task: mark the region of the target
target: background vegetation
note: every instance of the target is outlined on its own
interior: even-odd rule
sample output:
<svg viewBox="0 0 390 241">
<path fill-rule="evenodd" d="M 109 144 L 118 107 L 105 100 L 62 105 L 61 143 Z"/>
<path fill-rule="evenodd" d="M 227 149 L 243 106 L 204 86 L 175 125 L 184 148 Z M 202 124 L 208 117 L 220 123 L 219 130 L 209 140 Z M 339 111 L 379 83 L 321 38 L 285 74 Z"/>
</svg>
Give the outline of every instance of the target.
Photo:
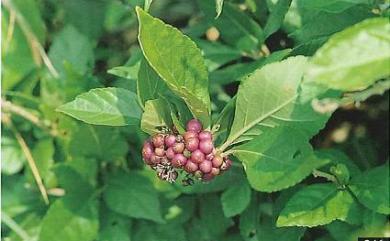
<svg viewBox="0 0 390 241">
<path fill-rule="evenodd" d="M 390 236 L 389 213 L 388 125 L 390 52 L 389 2 L 372 0 L 268 0 L 218 1 L 155 0 L 150 6 L 149 13 L 182 31 L 200 48 L 208 73 L 199 89 L 190 89 L 197 94 L 210 93 L 212 124 L 219 124 L 217 144 L 230 143 L 224 146 L 235 154 L 233 168 L 210 183 L 197 183 L 189 188 L 160 181 L 152 170 L 143 164 L 140 151 L 144 140 L 155 131 L 155 116 L 165 111 L 163 107 L 146 111 L 147 101 L 165 96 L 176 109 L 178 121 L 183 124 L 188 118 L 189 109 L 198 99 L 184 103 L 180 91 L 166 95 L 146 91 L 151 89 L 138 83 L 147 76 L 155 83 L 172 83 L 161 73 L 166 70 L 153 61 L 154 56 L 184 56 L 192 62 L 186 50 L 171 49 L 182 36 L 175 39 L 168 28 L 138 8 L 138 18 L 134 6 L 148 7 L 151 1 L 133 0 L 2 0 L 2 122 L 1 155 L 2 191 L 1 233 L 3 240 L 76 241 L 85 240 L 115 241 L 230 240 L 296 240 L 335 241 L 356 240 L 357 236 Z M 229 135 L 245 128 L 244 118 L 233 109 L 246 109 L 252 114 L 295 94 L 300 96 L 292 108 L 286 110 L 288 119 L 263 119 L 259 129 L 253 128 L 233 140 Z M 141 50 L 137 38 L 139 20 L 145 33 L 140 36 L 141 46 L 156 46 Z M 104 101 L 108 93 L 119 99 L 121 104 Z M 201 65 L 190 74 L 206 73 Z M 196 117 L 210 119 L 206 110 Z M 273 90 L 264 83 L 278 83 Z M 150 115 L 142 117 L 143 129 L 140 123 L 143 110 Z M 84 121 L 74 119 L 56 110 L 69 114 Z M 102 110 L 108 110 L 110 114 L 102 116 Z M 283 160 L 285 164 L 277 164 L 276 160 Z M 257 93 L 271 93 L 262 97 Z M 298 160 L 302 154 L 306 159 Z"/>
</svg>

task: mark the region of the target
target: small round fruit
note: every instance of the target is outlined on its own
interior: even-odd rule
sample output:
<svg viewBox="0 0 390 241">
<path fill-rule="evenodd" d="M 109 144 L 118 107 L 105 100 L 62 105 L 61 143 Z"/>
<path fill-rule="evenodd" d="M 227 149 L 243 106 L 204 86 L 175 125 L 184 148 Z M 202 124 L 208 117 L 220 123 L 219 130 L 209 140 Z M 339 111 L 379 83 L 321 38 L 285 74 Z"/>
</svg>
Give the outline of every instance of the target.
<svg viewBox="0 0 390 241">
<path fill-rule="evenodd" d="M 176 142 L 176 137 L 173 135 L 169 135 L 165 137 L 165 145 L 168 147 L 172 147 Z"/>
<path fill-rule="evenodd" d="M 143 147 L 142 152 L 143 159 L 147 160 L 151 160 L 150 159 L 154 153 L 153 147 L 152 147 L 151 143 L 147 144 L 145 143 Z"/>
<path fill-rule="evenodd" d="M 198 170 L 198 165 L 195 163 L 189 160 L 184 167 L 184 170 L 188 172 L 188 173 L 192 173 Z"/>
<path fill-rule="evenodd" d="M 187 158 L 182 154 L 176 154 L 172 160 L 171 161 L 172 165 L 177 168 L 181 167 L 185 165 L 186 165 L 187 161 Z"/>
<path fill-rule="evenodd" d="M 193 119 L 189 121 L 186 126 L 186 130 L 189 131 L 195 131 L 193 132 L 199 133 L 202 129 L 202 125 L 197 119 Z"/>
<path fill-rule="evenodd" d="M 220 168 L 222 171 L 226 171 L 227 170 L 231 167 L 232 163 L 233 162 L 229 159 L 225 159 Z"/>
<path fill-rule="evenodd" d="M 207 131 L 201 131 L 198 136 L 199 140 L 203 141 L 204 140 L 212 140 L 212 136 L 211 132 Z"/>
<path fill-rule="evenodd" d="M 223 163 L 223 158 L 220 156 L 216 156 L 212 159 L 212 163 L 213 167 L 215 167 L 219 168 Z"/>
<path fill-rule="evenodd" d="M 183 152 L 185 148 L 185 147 L 184 143 L 180 143 L 182 142 L 178 143 L 175 143 L 172 148 L 174 149 L 172 150 L 176 153 L 183 153 Z"/>
<path fill-rule="evenodd" d="M 206 154 L 206 159 L 210 161 L 212 161 L 214 157 L 214 155 L 215 154 L 211 153 L 207 155 Z"/>
<path fill-rule="evenodd" d="M 212 163 L 210 161 L 206 160 L 204 161 L 200 164 L 199 165 L 199 169 L 204 173 L 210 173 L 212 168 Z"/>
<path fill-rule="evenodd" d="M 165 156 L 165 150 L 163 148 L 159 147 L 160 148 L 155 148 L 155 151 L 154 151 L 157 156 L 161 157 Z"/>
<path fill-rule="evenodd" d="M 207 173 L 203 175 L 202 180 L 205 181 L 211 181 L 214 177 L 215 176 L 210 173 Z"/>
<path fill-rule="evenodd" d="M 197 138 L 191 138 L 187 140 L 186 143 L 186 148 L 190 151 L 192 152 L 198 149 L 199 143 L 199 139 Z"/>
<path fill-rule="evenodd" d="M 199 149 L 205 154 L 207 155 L 208 154 L 212 153 L 212 152 L 214 148 L 213 142 L 210 140 L 202 140 L 204 141 L 200 141 L 199 145 Z"/>
<path fill-rule="evenodd" d="M 190 158 L 191 156 L 191 152 L 189 150 L 185 149 L 184 148 L 183 154 L 185 157 Z"/>
<path fill-rule="evenodd" d="M 173 159 L 175 155 L 175 153 L 172 147 L 170 147 L 166 150 L 166 154 L 165 152 L 167 158 L 169 159 Z"/>
<path fill-rule="evenodd" d="M 203 152 L 202 152 L 198 149 L 194 151 L 193 151 L 191 155 L 191 161 L 195 162 L 193 163 L 198 163 L 198 164 L 203 162 L 205 160 L 205 156 Z"/>
<path fill-rule="evenodd" d="M 152 139 L 152 140 L 154 147 L 163 147 L 164 145 L 164 141 L 165 143 L 164 138 L 165 140 L 164 135 L 160 134 L 157 134 L 153 136 Z"/>
<path fill-rule="evenodd" d="M 203 172 L 199 170 L 198 170 L 194 172 L 194 177 L 198 178 L 196 179 L 201 179 L 203 175 Z"/>
<path fill-rule="evenodd" d="M 198 133 L 193 131 L 187 131 L 185 132 L 183 137 L 185 141 L 189 140 L 191 138 L 198 138 Z"/>
<path fill-rule="evenodd" d="M 218 176 L 220 173 L 220 169 L 215 167 L 212 167 L 211 172 L 210 173 L 214 176 Z"/>
<path fill-rule="evenodd" d="M 159 157 L 155 155 L 153 155 L 150 160 L 151 160 L 152 164 L 155 165 L 162 163 L 161 162 L 161 157 Z"/>
</svg>

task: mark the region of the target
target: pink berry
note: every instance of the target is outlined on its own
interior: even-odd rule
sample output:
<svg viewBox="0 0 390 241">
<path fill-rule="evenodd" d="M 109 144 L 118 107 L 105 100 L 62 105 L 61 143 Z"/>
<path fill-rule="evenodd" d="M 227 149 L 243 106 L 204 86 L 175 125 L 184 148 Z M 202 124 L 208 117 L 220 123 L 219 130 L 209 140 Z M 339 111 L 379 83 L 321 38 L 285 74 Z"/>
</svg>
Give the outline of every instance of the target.
<svg viewBox="0 0 390 241">
<path fill-rule="evenodd" d="M 165 137 L 165 145 L 168 147 L 170 147 L 174 145 L 176 141 L 176 137 L 173 135 L 169 135 Z"/>
<path fill-rule="evenodd" d="M 198 149 L 199 143 L 199 139 L 197 138 L 191 138 L 187 140 L 186 143 L 186 148 L 190 151 L 192 152 Z"/>
<path fill-rule="evenodd" d="M 203 152 L 202 152 L 198 149 L 194 151 L 193 151 L 191 155 L 191 161 L 195 162 L 193 163 L 198 163 L 198 164 L 203 162 L 205 160 L 205 156 Z"/>
<path fill-rule="evenodd" d="M 166 157 L 169 159 L 173 159 L 175 155 L 175 153 L 172 147 L 169 147 L 166 151 Z"/>
<path fill-rule="evenodd" d="M 208 154 L 209 154 L 213 151 L 214 147 L 213 142 L 210 140 L 204 140 L 199 143 L 199 148 L 203 153 L 207 155 Z"/>
<path fill-rule="evenodd" d="M 176 154 L 172 160 L 171 162 L 174 167 L 178 168 L 183 166 L 186 165 L 187 161 L 187 158 L 182 154 Z"/>
<path fill-rule="evenodd" d="M 161 160 L 162 158 L 155 155 L 153 155 L 150 160 L 151 160 L 152 164 L 156 165 L 161 163 Z"/>
<path fill-rule="evenodd" d="M 214 155 L 215 154 L 211 153 L 207 155 L 206 154 L 206 159 L 210 161 L 212 161 L 214 157 Z"/>
<path fill-rule="evenodd" d="M 200 164 L 199 165 L 199 169 L 204 173 L 210 173 L 212 168 L 212 163 L 210 161 L 206 160 L 204 161 Z"/>
<path fill-rule="evenodd" d="M 183 153 L 183 152 L 185 148 L 185 147 L 184 143 L 175 143 L 172 148 L 174 149 L 172 150 L 176 153 Z"/>
<path fill-rule="evenodd" d="M 219 156 L 215 156 L 212 160 L 212 163 L 213 167 L 217 167 L 217 168 L 221 166 L 223 162 L 223 158 Z"/>
<path fill-rule="evenodd" d="M 225 159 L 220 168 L 222 171 L 226 171 L 227 170 L 231 167 L 232 163 L 233 162 L 229 159 Z"/>
<path fill-rule="evenodd" d="M 210 173 L 214 176 L 218 176 L 220 173 L 220 169 L 215 167 L 212 167 L 211 172 Z"/>
<path fill-rule="evenodd" d="M 152 140 L 154 147 L 163 147 L 164 143 L 164 136 L 161 134 L 157 134 L 153 136 L 152 139 Z"/>
<path fill-rule="evenodd" d="M 207 131 L 201 131 L 198 136 L 199 140 L 203 141 L 204 140 L 212 140 L 212 136 L 211 132 Z"/>
<path fill-rule="evenodd" d="M 189 121 L 186 126 L 186 130 L 189 131 L 193 131 L 197 133 L 199 133 L 202 129 L 202 125 L 198 120 L 194 119 L 193 119 Z"/>
<path fill-rule="evenodd" d="M 210 173 L 207 173 L 203 175 L 202 180 L 205 181 L 209 181 L 213 179 L 214 177 L 215 176 Z"/>
<path fill-rule="evenodd" d="M 191 138 L 198 138 L 198 133 L 193 131 L 188 131 L 186 132 L 185 132 L 183 137 L 185 141 L 189 140 Z"/>
<path fill-rule="evenodd" d="M 166 156 L 165 155 L 165 150 L 163 148 L 159 147 L 160 148 L 155 148 L 155 154 L 160 157 Z"/>
<path fill-rule="evenodd" d="M 143 159 L 147 160 L 151 160 L 150 159 L 152 156 L 154 152 L 153 148 L 151 144 L 152 143 L 145 143 L 143 147 L 142 152 Z"/>
<path fill-rule="evenodd" d="M 189 160 L 184 167 L 184 168 L 188 173 L 192 173 L 198 170 L 198 165 L 195 163 Z"/>
</svg>

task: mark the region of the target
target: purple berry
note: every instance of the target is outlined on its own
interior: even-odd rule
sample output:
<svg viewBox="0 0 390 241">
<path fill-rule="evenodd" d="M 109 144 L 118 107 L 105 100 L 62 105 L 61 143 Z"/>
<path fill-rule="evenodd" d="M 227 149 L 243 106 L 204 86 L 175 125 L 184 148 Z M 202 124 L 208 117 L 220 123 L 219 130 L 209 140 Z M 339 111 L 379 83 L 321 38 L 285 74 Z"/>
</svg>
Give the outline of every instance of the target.
<svg viewBox="0 0 390 241">
<path fill-rule="evenodd" d="M 202 180 L 205 181 L 209 181 L 213 179 L 214 177 L 214 175 L 210 173 L 207 173 L 203 175 Z"/>
<path fill-rule="evenodd" d="M 226 171 L 227 170 L 231 167 L 232 163 L 233 162 L 229 159 L 225 159 L 220 168 L 222 171 Z"/>
<path fill-rule="evenodd" d="M 163 147 L 164 145 L 164 135 L 160 134 L 157 134 L 153 136 L 152 139 L 152 140 L 154 147 Z"/>
<path fill-rule="evenodd" d="M 211 153 L 207 155 L 206 154 L 206 159 L 210 161 L 212 161 L 214 157 L 214 155 L 215 154 Z"/>
<path fill-rule="evenodd" d="M 189 131 L 193 131 L 197 133 L 199 133 L 202 129 L 202 125 L 198 120 L 194 119 L 193 119 L 189 121 L 186 126 L 186 130 Z"/>
<path fill-rule="evenodd" d="M 189 131 L 185 132 L 183 137 L 185 141 L 187 141 L 192 138 L 198 138 L 198 133 L 197 133 L 193 131 Z"/>
<path fill-rule="evenodd" d="M 176 153 L 183 153 L 183 152 L 185 148 L 185 147 L 184 143 L 175 143 L 172 148 L 174 149 L 172 150 Z"/>
<path fill-rule="evenodd" d="M 142 152 L 143 159 L 147 160 L 151 160 L 150 159 L 152 156 L 154 152 L 151 143 L 145 143 L 143 147 Z"/>
<path fill-rule="evenodd" d="M 210 140 L 204 140 L 199 143 L 199 148 L 203 153 L 207 155 L 208 154 L 209 154 L 213 151 L 214 147 L 213 142 Z"/>
<path fill-rule="evenodd" d="M 153 165 L 156 165 L 161 163 L 161 160 L 162 158 L 155 155 L 152 155 L 151 159 L 150 159 Z"/>
<path fill-rule="evenodd" d="M 169 135 L 165 137 L 165 145 L 168 147 L 170 147 L 174 145 L 176 141 L 176 137 L 173 135 Z"/>
<path fill-rule="evenodd" d="M 184 168 L 188 173 L 192 173 L 198 170 L 198 165 L 195 163 L 189 160 L 184 167 Z"/>
<path fill-rule="evenodd" d="M 204 140 L 212 140 L 212 136 L 211 132 L 207 131 L 204 131 L 200 132 L 198 136 L 199 140 L 203 141 Z"/>
<path fill-rule="evenodd" d="M 202 152 L 198 149 L 194 151 L 193 151 L 191 155 L 191 161 L 195 162 L 193 163 L 198 163 L 198 164 L 203 162 L 205 160 L 205 156 L 203 152 Z"/>
<path fill-rule="evenodd" d="M 187 158 L 182 154 L 176 154 L 172 160 L 171 162 L 174 167 L 178 168 L 183 166 L 186 165 L 187 161 Z"/>
<path fill-rule="evenodd" d="M 212 168 L 212 163 L 210 161 L 206 160 L 204 161 L 199 165 L 199 169 L 204 173 L 210 173 Z"/>
<path fill-rule="evenodd" d="M 155 152 L 156 156 L 162 157 L 165 156 L 165 150 L 163 148 L 159 147 L 160 148 L 155 148 Z"/>
<path fill-rule="evenodd" d="M 210 173 L 214 176 L 218 176 L 220 173 L 220 169 L 215 167 L 212 167 L 211 172 Z"/>
<path fill-rule="evenodd" d="M 166 151 L 166 157 L 169 159 L 173 159 L 175 155 L 175 153 L 172 147 L 169 147 Z"/>
<path fill-rule="evenodd" d="M 191 138 L 187 140 L 186 143 L 186 148 L 190 151 L 192 152 L 198 149 L 199 143 L 199 139 L 197 138 Z"/>
<path fill-rule="evenodd" d="M 219 156 L 215 156 L 212 160 L 212 163 L 213 167 L 219 168 L 222 164 L 223 162 L 223 158 Z"/>
</svg>

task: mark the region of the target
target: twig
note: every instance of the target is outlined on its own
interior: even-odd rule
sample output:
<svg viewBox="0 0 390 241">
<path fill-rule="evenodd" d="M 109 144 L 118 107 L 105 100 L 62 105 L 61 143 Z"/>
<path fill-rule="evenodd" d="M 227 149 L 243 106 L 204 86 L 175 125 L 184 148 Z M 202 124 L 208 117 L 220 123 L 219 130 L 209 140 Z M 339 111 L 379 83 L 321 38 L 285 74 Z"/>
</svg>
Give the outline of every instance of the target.
<svg viewBox="0 0 390 241">
<path fill-rule="evenodd" d="M 22 15 L 17 12 L 12 4 L 9 0 L 2 0 L 3 5 L 7 8 L 10 13 L 15 15 L 16 22 L 18 23 L 20 27 L 30 44 L 31 49 L 33 54 L 33 56 L 38 66 L 40 65 L 40 60 L 36 58 L 36 53 L 38 53 L 47 67 L 50 73 L 56 78 L 60 77 L 59 76 L 58 72 L 56 70 L 50 60 L 41 44 L 35 35 L 31 30 L 28 24 Z"/>
<path fill-rule="evenodd" d="M 9 216 L 3 211 L 2 213 L 1 211 L 1 221 L 5 224 L 12 230 L 23 240 L 28 241 L 26 240 L 31 240 L 31 238 L 25 230 L 21 227 Z"/>
<path fill-rule="evenodd" d="M 24 108 L 20 106 L 16 105 L 9 101 L 3 99 L 2 98 L 0 102 L 1 106 L 3 112 L 9 112 L 20 116 L 29 121 L 38 127 L 47 131 L 53 136 L 57 135 L 56 131 L 51 129 L 49 125 L 45 124 L 45 121 L 40 119 L 39 117 L 28 111 Z"/>
<path fill-rule="evenodd" d="M 46 189 L 43 183 L 34 159 L 33 158 L 32 154 L 28 146 L 22 136 L 13 124 L 10 118 L 5 116 L 2 116 L 2 120 L 11 130 L 14 134 L 26 158 L 35 180 L 39 189 L 44 200 L 45 204 L 49 205 L 49 201 Z"/>
<path fill-rule="evenodd" d="M 338 181 L 335 176 L 332 175 L 318 170 L 316 168 L 312 173 L 314 177 L 321 177 L 325 178 L 330 181 L 336 183 L 338 183 Z"/>
</svg>

